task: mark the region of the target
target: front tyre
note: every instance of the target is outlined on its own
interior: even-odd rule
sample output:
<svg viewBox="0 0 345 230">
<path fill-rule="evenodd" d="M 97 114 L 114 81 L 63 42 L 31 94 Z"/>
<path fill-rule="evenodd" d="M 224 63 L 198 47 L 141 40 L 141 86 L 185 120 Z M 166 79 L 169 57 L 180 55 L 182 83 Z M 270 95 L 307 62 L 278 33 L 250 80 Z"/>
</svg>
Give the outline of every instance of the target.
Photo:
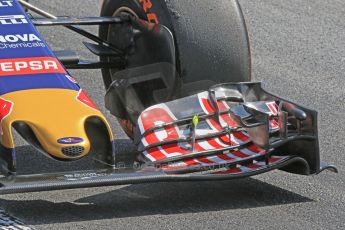
<svg viewBox="0 0 345 230">
<path fill-rule="evenodd" d="M 101 16 L 115 16 L 122 12 L 128 13 L 143 19 L 162 24 L 169 28 L 173 32 L 176 48 L 176 68 L 184 83 L 191 83 L 195 82 L 195 85 L 205 85 L 197 82 L 207 82 L 206 86 L 218 83 L 231 82 L 247 82 L 251 80 L 251 61 L 249 41 L 246 27 L 242 11 L 237 0 L 183 0 L 173 1 L 151 0 L 104 0 L 101 12 Z M 116 31 L 116 27 L 108 26 L 101 26 L 99 31 L 100 37 L 110 42 L 119 41 L 120 32 Z M 102 71 L 105 87 L 108 88 L 111 83 L 111 77 L 118 69 L 103 69 Z M 133 125 L 126 116 L 119 118 L 121 125 L 130 137 L 132 133 Z M 135 66 L 146 65 L 149 60 L 145 58 L 138 57 Z"/>
</svg>

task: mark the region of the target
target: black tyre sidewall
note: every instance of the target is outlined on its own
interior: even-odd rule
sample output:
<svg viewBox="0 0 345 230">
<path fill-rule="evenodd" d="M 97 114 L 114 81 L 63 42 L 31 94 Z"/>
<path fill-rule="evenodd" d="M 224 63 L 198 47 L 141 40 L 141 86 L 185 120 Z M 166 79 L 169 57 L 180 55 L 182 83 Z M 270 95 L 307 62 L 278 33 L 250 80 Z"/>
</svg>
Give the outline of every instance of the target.
<svg viewBox="0 0 345 230">
<path fill-rule="evenodd" d="M 147 19 L 147 14 L 153 13 L 157 16 L 159 23 L 168 27 L 174 34 L 176 50 L 176 67 L 183 81 L 187 83 L 202 80 L 210 80 L 216 83 L 233 82 L 246 82 L 251 80 L 251 60 L 249 40 L 246 26 L 241 8 L 237 0 L 215 0 L 211 2 L 204 0 L 195 1 L 187 0 L 172 1 L 150 0 L 153 6 L 145 12 L 141 4 L 138 0 L 105 0 L 102 8 L 101 15 L 106 16 L 111 16 L 119 8 L 124 6 L 130 8 L 142 19 Z M 108 39 L 108 27 L 103 25 L 100 29 L 100 36 L 104 39 Z M 110 84 L 109 70 L 103 70 L 103 75 L 106 87 Z"/>
<path fill-rule="evenodd" d="M 154 12 L 159 12 L 155 15 L 157 15 L 159 22 L 160 23 L 166 26 L 173 31 L 170 18 L 168 14 L 167 8 L 159 0 L 157 4 L 153 3 L 153 8 L 149 11 L 145 12 L 141 4 L 136 0 L 104 0 L 101 11 L 101 16 L 113 16 L 114 12 L 120 8 L 125 7 L 129 8 L 135 12 L 139 18 L 147 20 L 147 13 Z M 111 83 L 111 71 L 108 69 L 102 69 L 102 73 L 104 82 L 106 88 L 108 88 Z M 100 26 L 99 31 L 99 35 L 102 39 L 107 40 L 109 33 L 109 26 Z M 101 57 L 101 60 L 107 60 L 107 57 Z M 154 2 L 154 0 L 151 1 Z"/>
<path fill-rule="evenodd" d="M 158 0 L 150 0 L 153 6 L 145 11 L 139 0 L 104 0 L 101 12 L 101 16 L 113 16 L 114 12 L 121 7 L 125 7 L 129 8 L 135 12 L 139 18 L 147 20 L 147 14 L 152 13 L 156 15 L 159 23 L 169 28 L 174 35 L 176 50 L 176 68 L 180 75 L 183 82 L 188 83 L 204 80 L 216 83 L 233 82 L 246 82 L 251 80 L 251 66 L 250 49 L 248 35 L 242 12 L 237 0 L 216 0 L 212 1 L 202 0 L 195 1 L 189 0 L 168 1 Z M 111 83 L 111 74 L 115 70 L 103 69 L 102 73 L 105 86 L 107 89 Z M 109 26 L 100 26 L 99 34 L 102 39 L 108 40 L 109 36 Z M 102 56 L 101 60 L 107 60 L 108 58 Z M 125 122 L 128 118 L 122 118 Z"/>
</svg>

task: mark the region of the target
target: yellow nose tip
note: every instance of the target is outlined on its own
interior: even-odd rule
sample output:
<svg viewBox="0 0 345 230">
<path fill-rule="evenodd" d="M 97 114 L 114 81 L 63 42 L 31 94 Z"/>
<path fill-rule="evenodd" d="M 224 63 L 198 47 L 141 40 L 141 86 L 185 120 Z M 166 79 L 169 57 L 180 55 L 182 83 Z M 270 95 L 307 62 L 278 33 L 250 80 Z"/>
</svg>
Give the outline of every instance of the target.
<svg viewBox="0 0 345 230">
<path fill-rule="evenodd" d="M 65 159 L 77 159 L 82 157 L 86 155 L 90 152 L 90 148 L 91 148 L 89 140 L 87 138 L 83 138 L 83 141 L 78 143 L 61 143 L 55 142 L 55 144 L 50 143 L 46 143 L 47 145 L 43 144 L 43 146 L 48 153 L 56 158 Z"/>
</svg>

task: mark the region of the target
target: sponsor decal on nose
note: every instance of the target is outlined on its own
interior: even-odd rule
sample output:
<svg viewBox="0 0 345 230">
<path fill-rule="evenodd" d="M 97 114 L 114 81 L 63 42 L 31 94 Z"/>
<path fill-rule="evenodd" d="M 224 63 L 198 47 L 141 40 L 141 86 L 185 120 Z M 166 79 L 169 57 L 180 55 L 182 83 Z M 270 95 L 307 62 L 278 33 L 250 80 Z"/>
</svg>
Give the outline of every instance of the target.
<svg viewBox="0 0 345 230">
<path fill-rule="evenodd" d="M 12 7 L 13 5 L 13 1 L 11 0 L 1 0 L 0 3 L 0 8 L 3 7 Z"/>
<path fill-rule="evenodd" d="M 0 35 L 0 42 L 4 43 L 9 42 L 9 43 L 22 42 L 28 42 L 41 41 L 41 39 L 36 35 L 31 33 L 29 34 L 14 34 Z"/>
<path fill-rule="evenodd" d="M 35 57 L 31 58 L 27 58 L 9 59 L 0 59 L 0 77 L 3 76 L 26 75 L 27 74 L 35 74 L 58 73 L 65 73 L 65 70 L 57 59 L 52 57 Z"/>
<path fill-rule="evenodd" d="M 31 48 L 46 47 L 46 45 L 38 35 L 31 33 L 26 33 L 24 34 L 6 34 L 0 35 L 0 49 L 10 49 L 27 48 Z"/>
<path fill-rule="evenodd" d="M 3 25 L 13 25 L 28 24 L 28 21 L 24 15 L 7 15 L 3 16 L 0 16 L 0 24 Z"/>
<path fill-rule="evenodd" d="M 83 140 L 85 139 L 78 137 L 64 137 L 66 138 L 62 138 L 57 141 L 60 144 L 67 144 L 65 145 L 72 144 L 77 144 L 85 141 Z"/>
</svg>

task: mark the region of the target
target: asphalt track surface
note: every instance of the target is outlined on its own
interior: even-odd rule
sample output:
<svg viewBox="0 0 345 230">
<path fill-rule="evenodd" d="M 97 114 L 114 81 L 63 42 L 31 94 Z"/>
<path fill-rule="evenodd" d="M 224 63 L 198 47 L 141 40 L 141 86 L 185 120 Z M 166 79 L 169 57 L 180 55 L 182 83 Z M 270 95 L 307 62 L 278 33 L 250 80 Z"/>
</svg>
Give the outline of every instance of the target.
<svg viewBox="0 0 345 230">
<path fill-rule="evenodd" d="M 221 182 L 186 183 L 165 183 L 123 186 L 0 196 L 0 207 L 10 214 L 19 218 L 28 225 L 38 229 L 223 229 L 345 229 L 345 160 L 344 156 L 345 118 L 345 38 L 345 0 L 310 0 L 306 1 L 294 0 L 240 0 L 247 22 L 252 46 L 253 62 L 253 81 L 263 81 L 266 89 L 294 101 L 320 111 L 320 142 L 322 159 L 338 166 L 340 174 L 324 173 L 318 176 L 306 177 L 293 175 L 277 171 L 247 179 Z M 46 0 L 32 0 L 33 3 L 58 15 L 97 15 L 99 10 L 99 1 L 87 0 L 60 1 Z M 77 50 L 81 56 L 90 57 L 89 53 L 80 44 L 80 37 L 65 30 L 51 30 L 41 29 L 42 33 L 54 49 L 72 48 Z M 102 108 L 104 93 L 99 71 L 72 71 L 73 75 L 89 93 Z M 125 137 L 109 114 L 106 113 L 112 123 L 114 130 L 121 139 Z M 33 152 L 24 145 L 20 150 L 27 155 Z M 39 170 L 47 166 L 41 164 L 36 166 Z"/>
</svg>

